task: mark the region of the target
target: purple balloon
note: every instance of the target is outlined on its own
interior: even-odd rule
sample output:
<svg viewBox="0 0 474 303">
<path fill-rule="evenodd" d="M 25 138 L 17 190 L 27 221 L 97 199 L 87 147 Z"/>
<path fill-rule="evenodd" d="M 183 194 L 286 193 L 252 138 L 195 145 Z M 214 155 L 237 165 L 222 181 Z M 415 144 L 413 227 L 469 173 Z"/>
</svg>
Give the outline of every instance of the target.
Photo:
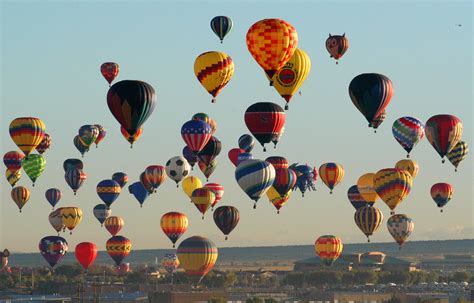
<svg viewBox="0 0 474 303">
<path fill-rule="evenodd" d="M 53 268 L 61 259 L 66 253 L 68 249 L 68 245 L 67 241 L 63 238 L 59 236 L 48 236 L 41 239 L 39 243 L 39 250 L 41 254 L 50 265 Z"/>
<path fill-rule="evenodd" d="M 182 153 L 184 158 L 186 159 L 193 169 L 194 165 L 198 162 L 198 157 L 190 150 L 188 146 L 185 146 L 183 149 Z"/>
</svg>

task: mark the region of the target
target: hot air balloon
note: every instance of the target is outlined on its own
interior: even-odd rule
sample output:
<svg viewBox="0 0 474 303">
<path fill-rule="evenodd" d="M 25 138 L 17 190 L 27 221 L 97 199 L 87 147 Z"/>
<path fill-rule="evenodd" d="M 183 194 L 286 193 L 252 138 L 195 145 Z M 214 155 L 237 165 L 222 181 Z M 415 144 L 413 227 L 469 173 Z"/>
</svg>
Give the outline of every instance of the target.
<svg viewBox="0 0 474 303">
<path fill-rule="evenodd" d="M 105 128 L 101 125 L 97 124 L 95 124 L 95 126 L 99 131 L 99 133 L 94 142 L 96 144 L 96 148 L 97 148 L 100 142 L 105 138 L 106 134 L 107 133 Z"/>
<path fill-rule="evenodd" d="M 96 139 L 99 135 L 99 130 L 97 126 L 93 125 L 84 125 L 82 126 L 81 126 L 78 132 L 79 134 L 79 138 L 81 143 L 88 148 L 94 143 Z"/>
<path fill-rule="evenodd" d="M 269 102 L 259 102 L 248 107 L 245 113 L 245 123 L 247 127 L 252 134 L 260 143 L 266 152 L 264 144 L 272 142 L 272 139 L 280 132 L 284 125 L 286 116 L 285 112 L 279 105 Z"/>
<path fill-rule="evenodd" d="M 187 196 L 191 199 L 192 193 L 195 189 L 200 188 L 202 187 L 202 183 L 200 179 L 197 177 L 193 176 L 189 176 L 185 178 L 184 178 L 182 182 L 182 186 L 183 190 Z"/>
<path fill-rule="evenodd" d="M 251 54 L 256 61 L 263 69 L 269 78 L 273 78 L 274 74 L 282 68 L 289 61 L 296 49 L 298 44 L 298 36 L 295 28 L 286 21 L 278 19 L 265 19 L 257 22 L 250 27 L 246 36 L 246 41 L 248 49 Z M 273 85 L 271 81 L 269 85 Z"/>
<path fill-rule="evenodd" d="M 181 134 L 184 141 L 190 150 L 197 155 L 206 145 L 212 136 L 211 129 L 210 125 L 202 121 L 198 120 L 190 120 L 183 124 L 181 130 Z"/>
<path fill-rule="evenodd" d="M 363 233 L 367 236 L 368 242 L 370 242 L 370 236 L 377 230 L 383 220 L 383 214 L 378 208 L 368 205 L 361 208 L 357 209 L 355 213 L 354 218 L 356 224 Z"/>
<path fill-rule="evenodd" d="M 66 228 L 63 222 L 61 214 L 61 209 L 63 208 L 58 208 L 49 214 L 48 218 L 51 225 L 59 235 L 60 231 L 65 229 Z"/>
<path fill-rule="evenodd" d="M 468 144 L 463 141 L 459 141 L 450 152 L 446 155 L 448 159 L 453 165 L 455 167 L 455 171 L 457 171 L 457 168 L 460 162 L 466 158 L 468 154 Z"/>
<path fill-rule="evenodd" d="M 292 191 L 291 189 L 287 194 L 283 196 L 279 194 L 273 186 L 269 188 L 270 189 L 266 192 L 267 198 L 268 198 L 270 203 L 277 209 L 277 214 L 281 213 L 280 212 L 280 209 L 287 203 L 291 195 Z"/>
<path fill-rule="evenodd" d="M 41 142 L 36 146 L 36 150 L 39 154 L 43 154 L 45 151 L 49 149 L 52 143 L 52 139 L 50 135 L 46 133 L 45 133 L 43 138 Z"/>
<path fill-rule="evenodd" d="M 411 218 L 404 214 L 395 214 L 390 217 L 387 221 L 387 227 L 389 232 L 397 243 L 399 244 L 399 250 L 402 246 L 414 230 L 414 223 Z"/>
<path fill-rule="evenodd" d="M 373 205 L 379 197 L 375 189 L 374 180 L 375 174 L 373 173 L 367 173 L 361 176 L 360 176 L 357 182 L 357 188 L 360 195 L 365 202 L 369 205 Z"/>
<path fill-rule="evenodd" d="M 407 151 L 407 158 L 409 158 L 409 154 L 412 150 L 424 136 L 424 124 L 419 120 L 415 118 L 411 117 L 402 117 L 396 120 L 395 120 L 392 126 L 392 133 L 397 142 Z"/>
<path fill-rule="evenodd" d="M 40 177 L 44 170 L 46 165 L 46 161 L 44 157 L 42 155 L 36 154 L 30 154 L 28 157 L 23 160 L 22 165 L 23 169 L 27 175 L 33 183 L 33 188 L 35 184 L 36 179 Z"/>
<path fill-rule="evenodd" d="M 295 171 L 291 169 L 287 168 L 277 168 L 279 169 L 275 169 L 275 178 L 274 182 L 272 186 L 281 196 L 284 196 L 295 187 L 297 181 L 297 177 Z"/>
<path fill-rule="evenodd" d="M 177 156 L 172 158 L 167 161 L 165 169 L 166 173 L 170 178 L 176 182 L 176 186 L 179 187 L 178 183 L 185 177 L 188 175 L 191 169 L 189 164 L 185 158 L 181 156 Z"/>
<path fill-rule="evenodd" d="M 237 166 L 242 162 L 248 160 L 254 159 L 253 155 L 251 153 L 243 152 L 244 153 L 240 153 L 237 158 Z"/>
<path fill-rule="evenodd" d="M 220 153 L 222 145 L 220 141 L 212 135 L 211 137 L 205 146 L 198 154 L 199 161 L 200 161 L 204 162 L 207 167 Z"/>
<path fill-rule="evenodd" d="M 10 272 L 10 268 L 6 266 L 8 266 L 8 265 L 10 253 L 8 249 L 4 249 L 3 252 L 0 252 L 0 263 L 1 261 L 0 268 L 0 272 Z"/>
<path fill-rule="evenodd" d="M 148 197 L 149 196 L 149 192 L 141 182 L 136 182 L 128 186 L 129 192 L 129 193 L 133 194 L 136 199 L 140 204 L 140 206 L 141 208 L 143 204 Z"/>
<path fill-rule="evenodd" d="M 341 182 L 344 176 L 344 169 L 342 165 L 335 163 L 325 163 L 319 167 L 319 175 L 324 184 L 330 189 L 330 193 L 332 194 L 332 192 L 335 186 Z"/>
<path fill-rule="evenodd" d="M 233 23 L 230 17 L 224 16 L 217 16 L 212 19 L 212 21 L 211 19 L 210 26 L 212 30 L 219 38 L 222 44 L 225 36 L 231 31 Z"/>
<path fill-rule="evenodd" d="M 70 234 L 72 234 L 72 230 L 80 224 L 82 220 L 83 214 L 81 209 L 77 207 L 63 207 L 60 211 L 64 226 L 70 231 Z"/>
<path fill-rule="evenodd" d="M 236 166 L 238 165 L 238 158 L 239 154 L 246 152 L 242 149 L 238 148 L 234 148 L 230 150 L 229 149 L 228 156 L 229 160 Z"/>
<path fill-rule="evenodd" d="M 146 82 L 135 80 L 123 80 L 111 86 L 107 94 L 107 103 L 110 110 L 114 117 L 130 136 L 134 136 L 138 130 L 149 117 L 152 113 L 156 105 L 156 97 L 154 88 Z"/>
<path fill-rule="evenodd" d="M 177 255 L 181 266 L 185 271 L 186 275 L 197 280 L 198 285 L 204 276 L 213 268 L 218 256 L 218 250 L 214 243 L 205 237 L 197 236 L 193 236 L 186 239 L 181 242 L 177 250 Z"/>
<path fill-rule="evenodd" d="M 254 205 L 254 209 L 256 208 L 256 204 L 259 200 L 273 184 L 275 177 L 275 170 L 271 164 L 265 161 L 254 159 L 245 161 L 239 164 L 235 172 L 235 177 L 238 183 L 241 188 L 249 197 L 251 199 L 255 201 Z"/>
<path fill-rule="evenodd" d="M 255 141 L 253 137 L 251 135 L 247 134 L 243 134 L 243 135 L 239 137 L 238 142 L 239 148 L 243 150 L 248 153 L 252 151 L 254 147 L 255 143 Z"/>
<path fill-rule="evenodd" d="M 112 180 L 113 180 L 119 184 L 122 189 L 128 182 L 128 175 L 122 172 L 117 172 L 112 175 Z"/>
<path fill-rule="evenodd" d="M 141 135 L 143 131 L 143 128 L 138 128 L 134 135 L 130 135 L 124 127 L 121 127 L 120 130 L 122 135 L 130 144 L 130 148 L 134 148 L 133 147 L 134 142 L 138 140 Z"/>
<path fill-rule="evenodd" d="M 338 60 L 345 54 L 349 47 L 349 41 L 347 37 L 345 37 L 345 33 L 342 35 L 333 35 L 329 34 L 329 36 L 326 40 L 326 48 L 330 55 L 330 57 L 335 59 L 336 60 L 336 64 L 338 64 Z"/>
<path fill-rule="evenodd" d="M 177 212 L 169 212 L 164 214 L 161 218 L 160 223 L 161 228 L 165 235 L 170 239 L 173 244 L 173 249 L 177 241 L 186 231 L 188 227 L 188 219 L 185 214 Z"/>
<path fill-rule="evenodd" d="M 209 181 L 208 180 L 216 168 L 217 166 L 217 160 L 213 160 L 210 165 L 207 165 L 203 162 L 199 161 L 198 164 L 199 168 L 206 178 L 206 181 Z"/>
<path fill-rule="evenodd" d="M 44 137 L 45 133 L 45 125 L 41 119 L 32 117 L 22 117 L 14 119 L 10 124 L 9 129 L 10 135 L 15 144 L 21 149 L 27 158 L 31 152 L 40 144 Z"/>
<path fill-rule="evenodd" d="M 5 152 L 3 159 L 3 161 L 5 165 L 9 171 L 14 172 L 20 170 L 22 167 L 22 160 L 23 162 L 25 156 L 21 153 L 16 151 L 10 151 L 6 153 Z"/>
<path fill-rule="evenodd" d="M 408 171 L 413 179 L 417 176 L 419 171 L 419 167 L 418 163 L 414 160 L 408 159 L 404 159 L 399 161 L 398 161 L 395 166 L 396 169 L 399 169 Z"/>
<path fill-rule="evenodd" d="M 342 253 L 343 249 L 343 245 L 342 240 L 338 237 L 331 235 L 323 235 L 318 238 L 315 242 L 315 252 L 319 257 L 322 262 L 327 266 L 331 266 L 339 257 Z"/>
<path fill-rule="evenodd" d="M 63 162 L 64 173 L 71 169 L 77 168 L 81 170 L 84 168 L 83 162 L 79 159 L 68 159 Z"/>
<path fill-rule="evenodd" d="M 216 204 L 222 199 L 224 192 L 224 187 L 221 185 L 217 183 L 208 183 L 204 185 L 204 189 L 205 188 L 209 189 L 215 193 L 215 199 L 213 203 L 212 202 L 211 207 L 213 210 Z"/>
<path fill-rule="evenodd" d="M 387 114 L 385 110 L 381 113 L 381 114 L 372 120 L 370 124 L 373 129 L 374 129 L 374 133 L 376 133 L 378 128 L 385 120 L 387 116 Z"/>
<path fill-rule="evenodd" d="M 352 205 L 356 210 L 360 208 L 370 204 L 373 205 L 373 203 L 369 203 L 363 198 L 358 189 L 358 186 L 356 185 L 352 185 L 348 190 L 348 191 L 347 195 L 349 200 Z"/>
<path fill-rule="evenodd" d="M 289 168 L 294 170 L 297 176 L 296 185 L 301 192 L 302 193 L 302 197 L 304 197 L 304 195 L 307 190 L 311 191 L 315 191 L 316 190 L 315 183 L 317 176 L 317 171 L 313 168 L 307 165 L 297 165 L 297 163 L 293 164 Z"/>
<path fill-rule="evenodd" d="M 283 157 L 279 156 L 272 156 L 265 159 L 268 163 L 272 164 L 275 169 L 280 169 L 280 168 L 284 169 L 288 169 L 289 167 L 289 165 L 287 159 Z"/>
<path fill-rule="evenodd" d="M 277 91 L 286 102 L 285 109 L 286 111 L 288 109 L 288 105 L 291 99 L 296 92 L 298 92 L 301 86 L 304 82 L 309 74 L 311 67 L 311 61 L 307 53 L 300 49 L 296 49 L 293 55 L 283 68 L 276 72 L 272 79 L 273 85 Z"/>
<path fill-rule="evenodd" d="M 193 191 L 191 198 L 191 200 L 199 211 L 202 213 L 202 219 L 204 219 L 204 216 L 207 211 L 210 207 L 215 201 L 216 197 L 216 194 L 211 189 L 205 188 L 198 188 Z"/>
<path fill-rule="evenodd" d="M 227 240 L 228 236 L 237 225 L 240 218 L 238 209 L 232 206 L 221 206 L 216 208 L 213 214 L 214 221 L 217 226 L 222 232 L 225 236 L 225 240 Z"/>
<path fill-rule="evenodd" d="M 132 247 L 131 241 L 127 238 L 123 236 L 112 236 L 106 243 L 106 248 L 107 252 L 109 255 L 115 262 L 119 266 L 122 261 L 122 260 L 130 254 Z"/>
<path fill-rule="evenodd" d="M 161 258 L 161 264 L 164 269 L 170 274 L 171 274 L 171 279 L 173 282 L 173 273 L 178 269 L 180 264 L 177 255 L 173 253 L 169 254 L 165 254 L 163 258 Z"/>
<path fill-rule="evenodd" d="M 120 69 L 119 64 L 112 62 L 106 62 L 101 65 L 100 70 L 102 75 L 106 80 L 109 84 L 109 88 L 114 79 L 118 76 L 119 72 Z"/>
<path fill-rule="evenodd" d="M 78 135 L 74 137 L 73 141 L 74 145 L 79 152 L 80 152 L 82 157 L 84 157 L 84 154 L 89 151 L 89 147 L 85 146 L 81 141 L 79 135 Z"/>
<path fill-rule="evenodd" d="M 201 112 L 197 113 L 195 113 L 191 118 L 191 120 L 195 120 L 202 121 L 209 124 L 209 123 L 211 119 L 208 114 Z"/>
<path fill-rule="evenodd" d="M 49 188 L 45 193 L 45 197 L 50 205 L 53 207 L 53 211 L 56 205 L 60 200 L 62 196 L 62 192 L 59 189 L 55 188 Z"/>
<path fill-rule="evenodd" d="M 139 177 L 140 181 L 147 190 L 150 193 L 148 194 L 153 194 L 155 191 L 151 184 L 145 176 L 145 172 L 142 172 Z"/>
<path fill-rule="evenodd" d="M 104 225 L 107 230 L 112 236 L 116 236 L 120 231 L 124 225 L 124 221 L 122 217 L 116 216 L 108 216 L 104 222 Z"/>
<path fill-rule="evenodd" d="M 102 226 L 106 219 L 110 216 L 112 212 L 108 206 L 104 204 L 97 204 L 93 209 L 93 213 L 96 219 L 100 222 L 101 226 Z"/>
<path fill-rule="evenodd" d="M 160 165 L 152 165 L 150 166 L 149 166 L 145 169 L 144 174 L 145 178 L 151 186 L 155 190 L 163 183 L 166 178 L 166 176 L 165 167 L 164 167 Z"/>
<path fill-rule="evenodd" d="M 113 202 L 117 199 L 121 191 L 121 187 L 120 187 L 119 183 L 113 180 L 107 179 L 108 180 L 103 180 L 99 182 L 96 188 L 96 191 L 100 199 L 109 207 L 110 207 Z"/>
<path fill-rule="evenodd" d="M 216 103 L 216 97 L 232 78 L 234 71 L 234 64 L 232 58 L 227 54 L 223 52 L 211 51 L 200 54 L 194 62 L 194 72 L 198 80 L 208 93 L 213 96 L 212 103 Z"/>
<path fill-rule="evenodd" d="M 370 128 L 373 120 L 377 118 L 385 109 L 390 102 L 393 94 L 393 88 L 391 80 L 384 75 L 372 73 L 362 74 L 355 77 L 351 82 L 349 86 L 349 94 L 353 103 L 360 112 L 364 115 L 368 122 Z"/>
<path fill-rule="evenodd" d="M 185 146 L 183 149 L 182 154 L 183 156 L 188 162 L 191 166 L 191 169 L 193 169 L 195 164 L 198 162 L 198 158 L 197 155 L 192 152 L 188 146 Z"/>
<path fill-rule="evenodd" d="M 437 205 L 440 209 L 440 212 L 443 212 L 442 207 L 444 207 L 451 199 L 454 193 L 453 187 L 450 184 L 446 183 L 435 183 L 431 188 L 430 193 L 432 198 Z"/>
<path fill-rule="evenodd" d="M 21 214 L 22 209 L 24 206 L 28 201 L 30 197 L 30 192 L 27 187 L 21 186 L 16 187 L 12 188 L 11 193 L 11 197 L 18 207 Z"/>
<path fill-rule="evenodd" d="M 77 192 L 77 191 L 82 185 L 85 181 L 87 177 L 86 173 L 81 170 L 82 169 L 75 168 L 73 169 L 69 169 L 65 174 L 65 179 L 67 183 L 73 191 L 75 196 Z"/>
<path fill-rule="evenodd" d="M 391 215 L 394 215 L 394 210 L 398 204 L 402 202 L 404 198 L 408 195 L 411 189 L 413 179 L 408 171 L 392 168 L 387 168 L 381 170 L 376 173 L 374 177 L 374 181 L 375 189 L 380 198 L 384 201 L 391 210 Z"/>
<path fill-rule="evenodd" d="M 456 145 L 461 139 L 462 134 L 463 130 L 463 126 L 460 119 L 452 115 L 448 115 L 435 115 L 428 119 L 425 126 L 425 132 L 427 139 L 433 147 L 438 153 L 441 156 L 443 164 L 445 162 L 444 158 Z"/>
<path fill-rule="evenodd" d="M 75 256 L 77 260 L 82 266 L 86 271 L 94 262 L 96 258 L 98 253 L 97 248 L 95 244 L 90 242 L 82 242 L 78 244 L 77 244 L 75 248 Z"/>
<path fill-rule="evenodd" d="M 51 267 L 52 269 L 57 264 L 68 251 L 68 245 L 67 241 L 63 238 L 58 236 L 48 236 L 41 239 L 39 243 L 39 250 L 41 254 Z"/>
<path fill-rule="evenodd" d="M 5 173 L 6 177 L 7 180 L 13 188 L 20 179 L 22 174 L 22 171 L 20 170 L 15 171 L 11 171 L 7 169 Z"/>
</svg>

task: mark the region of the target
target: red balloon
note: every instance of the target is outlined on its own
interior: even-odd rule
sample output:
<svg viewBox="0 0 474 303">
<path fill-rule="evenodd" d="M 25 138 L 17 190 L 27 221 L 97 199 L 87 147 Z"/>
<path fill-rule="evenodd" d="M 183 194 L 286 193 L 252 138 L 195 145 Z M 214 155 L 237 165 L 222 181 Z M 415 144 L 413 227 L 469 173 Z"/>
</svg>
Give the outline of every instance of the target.
<svg viewBox="0 0 474 303">
<path fill-rule="evenodd" d="M 228 151 L 228 157 L 230 160 L 234 165 L 235 166 L 237 166 L 238 162 L 238 155 L 245 152 L 245 150 L 238 148 L 234 148 Z"/>
<path fill-rule="evenodd" d="M 75 254 L 76 258 L 81 265 L 82 265 L 85 270 L 87 270 L 92 263 L 94 263 L 98 253 L 97 248 L 95 244 L 90 242 L 84 242 L 77 244 L 77 245 L 75 249 Z"/>
</svg>

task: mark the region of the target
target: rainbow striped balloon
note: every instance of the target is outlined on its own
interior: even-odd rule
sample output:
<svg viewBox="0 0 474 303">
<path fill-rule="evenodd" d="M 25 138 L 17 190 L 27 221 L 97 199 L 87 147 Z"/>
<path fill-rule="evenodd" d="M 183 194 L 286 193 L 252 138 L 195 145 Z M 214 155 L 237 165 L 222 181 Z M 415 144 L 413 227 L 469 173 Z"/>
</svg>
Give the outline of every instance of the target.
<svg viewBox="0 0 474 303">
<path fill-rule="evenodd" d="M 127 238 L 123 236 L 113 236 L 113 237 L 109 239 L 106 243 L 106 248 L 107 252 L 112 259 L 114 260 L 117 265 L 120 265 L 124 258 L 128 256 L 130 254 L 132 247 L 131 241 Z"/>
<path fill-rule="evenodd" d="M 444 163 L 444 158 L 456 145 L 461 139 L 463 130 L 463 126 L 460 119 L 452 115 L 436 115 L 431 117 L 426 123 L 425 129 L 425 133 L 429 142 L 442 158 L 442 162 Z"/>
<path fill-rule="evenodd" d="M 173 244 L 173 249 L 177 240 L 187 231 L 188 225 L 188 219 L 186 215 L 182 213 L 176 212 L 168 212 L 161 217 L 160 224 L 162 230 L 166 236 L 170 239 Z"/>
<path fill-rule="evenodd" d="M 412 185 L 413 179 L 408 171 L 394 168 L 387 168 L 379 171 L 375 174 L 374 181 L 375 189 L 380 198 L 384 201 L 391 210 L 391 214 L 394 215 L 394 210 L 404 199 L 410 192 Z"/>
<path fill-rule="evenodd" d="M 395 120 L 392 126 L 392 133 L 397 142 L 408 152 L 407 157 L 409 157 L 409 154 L 412 150 L 424 136 L 424 124 L 419 120 L 415 118 L 411 117 L 402 117 L 396 120 Z"/>
<path fill-rule="evenodd" d="M 445 206 L 451 199 L 454 193 L 454 189 L 453 188 L 450 184 L 446 183 L 435 183 L 431 188 L 430 193 L 432 198 L 435 202 L 439 208 L 441 208 Z M 442 208 L 440 211 L 443 212 Z"/>
<path fill-rule="evenodd" d="M 10 124 L 9 129 L 10 136 L 15 143 L 23 152 L 27 157 L 41 142 L 45 134 L 45 125 L 41 119 L 32 117 L 23 117 L 14 119 Z"/>
<path fill-rule="evenodd" d="M 316 254 L 320 257 L 321 261 L 327 266 L 331 266 L 339 257 L 342 253 L 343 249 L 343 245 L 342 240 L 338 237 L 331 235 L 323 235 L 316 240 L 315 245 L 315 250 Z"/>
<path fill-rule="evenodd" d="M 218 257 L 218 250 L 215 244 L 207 238 L 200 236 L 193 236 L 182 241 L 177 250 L 177 255 L 182 268 L 184 269 L 187 276 L 197 279 L 197 285 L 201 280 L 214 266 Z"/>
</svg>

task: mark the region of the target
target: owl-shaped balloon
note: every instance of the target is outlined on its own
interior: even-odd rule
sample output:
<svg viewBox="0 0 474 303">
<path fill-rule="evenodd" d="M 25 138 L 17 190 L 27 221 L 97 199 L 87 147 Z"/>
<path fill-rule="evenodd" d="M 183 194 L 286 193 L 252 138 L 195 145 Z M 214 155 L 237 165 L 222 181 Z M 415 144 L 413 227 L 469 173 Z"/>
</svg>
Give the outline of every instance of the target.
<svg viewBox="0 0 474 303">
<path fill-rule="evenodd" d="M 329 53 L 330 53 L 330 57 L 335 59 L 336 60 L 336 64 L 338 64 L 338 60 L 343 56 L 348 49 L 349 47 L 349 41 L 347 37 L 345 37 L 345 32 L 342 36 L 340 35 L 333 35 L 329 34 L 329 36 L 326 41 L 326 47 Z"/>
</svg>

